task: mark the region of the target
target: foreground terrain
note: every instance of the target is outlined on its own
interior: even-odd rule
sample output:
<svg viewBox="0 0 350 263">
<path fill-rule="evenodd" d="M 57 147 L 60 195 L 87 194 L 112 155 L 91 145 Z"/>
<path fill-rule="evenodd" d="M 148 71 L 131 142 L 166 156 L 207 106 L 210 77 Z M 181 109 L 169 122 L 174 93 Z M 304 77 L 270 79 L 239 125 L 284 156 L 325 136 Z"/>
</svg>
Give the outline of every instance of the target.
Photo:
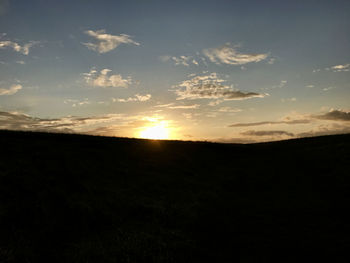
<svg viewBox="0 0 350 263">
<path fill-rule="evenodd" d="M 157 141 L 41 133 L 0 131 L 0 144 L 2 156 L 0 160 L 0 262 L 272 262 L 313 262 L 317 259 L 328 259 L 332 262 L 349 262 L 350 236 L 350 135 L 329 136 L 250 145 L 203 143 L 172 141 Z"/>
</svg>

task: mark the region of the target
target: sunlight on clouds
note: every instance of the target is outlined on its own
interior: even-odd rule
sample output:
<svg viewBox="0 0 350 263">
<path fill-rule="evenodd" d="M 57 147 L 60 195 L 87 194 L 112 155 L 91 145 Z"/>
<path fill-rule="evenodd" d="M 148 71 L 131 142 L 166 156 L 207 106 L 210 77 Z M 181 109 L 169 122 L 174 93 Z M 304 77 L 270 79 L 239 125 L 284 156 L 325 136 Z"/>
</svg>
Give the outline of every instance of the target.
<svg viewBox="0 0 350 263">
<path fill-rule="evenodd" d="M 132 82 L 131 77 L 128 77 L 124 79 L 120 74 L 116 74 L 112 75 L 109 73 L 113 71 L 109 69 L 104 69 L 100 71 L 100 73 L 95 70 L 96 69 L 91 69 L 89 73 L 83 73 L 86 83 L 90 85 L 90 86 L 101 87 L 113 87 L 128 88 L 128 87 Z"/>
<path fill-rule="evenodd" d="M 237 51 L 235 46 L 231 46 L 231 45 L 232 44 L 228 43 L 221 47 L 208 49 L 203 50 L 203 54 L 208 57 L 210 61 L 219 64 L 240 65 L 249 63 L 254 62 L 258 62 L 263 60 L 267 58 L 269 54 L 246 54 L 240 53 Z"/>
<path fill-rule="evenodd" d="M 0 88 L 0 96 L 5 95 L 12 95 L 16 93 L 23 88 L 22 87 L 22 86 L 18 84 L 14 85 L 13 85 L 8 89 Z"/>
<path fill-rule="evenodd" d="M 0 41 L 0 49 L 3 49 L 7 47 L 11 48 L 15 51 L 23 54 L 24 55 L 28 55 L 31 47 L 32 48 L 35 45 L 39 43 L 40 42 L 34 41 L 30 41 L 29 43 L 25 44 L 22 46 L 15 42 L 7 40 L 8 41 Z"/>
<path fill-rule="evenodd" d="M 105 53 L 110 51 L 116 48 L 121 44 L 129 44 L 140 45 L 139 43 L 132 40 L 129 35 L 123 34 L 119 35 L 115 35 L 107 34 L 105 30 L 101 29 L 103 30 L 92 31 L 94 30 L 89 30 L 85 31 L 85 34 L 89 35 L 95 39 L 97 43 L 90 43 L 92 42 L 85 43 L 81 43 L 84 45 L 89 49 L 95 51 L 99 53 Z"/>
</svg>

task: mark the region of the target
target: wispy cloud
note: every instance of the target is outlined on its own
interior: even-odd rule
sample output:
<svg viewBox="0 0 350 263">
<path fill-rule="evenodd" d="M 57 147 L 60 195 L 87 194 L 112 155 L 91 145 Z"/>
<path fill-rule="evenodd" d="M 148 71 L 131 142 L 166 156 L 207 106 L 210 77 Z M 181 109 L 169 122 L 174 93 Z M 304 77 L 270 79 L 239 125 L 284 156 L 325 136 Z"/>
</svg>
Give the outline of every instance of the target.
<svg viewBox="0 0 350 263">
<path fill-rule="evenodd" d="M 220 112 L 231 113 L 235 113 L 240 112 L 243 110 L 236 108 L 226 107 L 222 107 L 217 110 Z"/>
<path fill-rule="evenodd" d="M 200 105 L 199 104 L 195 104 L 193 105 L 184 105 L 170 106 L 167 108 L 172 109 L 196 109 L 200 107 Z"/>
<path fill-rule="evenodd" d="M 189 66 L 189 63 L 191 58 L 190 56 L 186 56 L 182 55 L 183 56 L 177 57 L 173 56 L 172 59 L 175 63 L 175 65 L 180 65 Z"/>
<path fill-rule="evenodd" d="M 88 98 L 83 99 L 85 100 L 68 99 L 64 100 L 64 104 L 71 104 L 72 107 L 74 107 L 86 105 L 91 104 L 91 103 Z"/>
<path fill-rule="evenodd" d="M 126 99 L 118 98 L 113 98 L 112 101 L 115 102 L 142 102 L 150 100 L 152 96 L 151 95 L 151 94 L 142 95 L 138 94 L 137 93 L 134 97 L 130 97 Z"/>
<path fill-rule="evenodd" d="M 350 71 L 350 64 L 345 64 L 343 65 L 336 65 L 331 67 L 330 69 L 334 71 L 332 72 L 346 72 Z"/>
<path fill-rule="evenodd" d="M 84 33 L 94 38 L 97 41 L 94 43 L 89 42 L 85 43 L 81 43 L 84 45 L 89 49 L 95 51 L 99 53 L 105 53 L 113 50 L 119 46 L 121 44 L 128 44 L 141 45 L 133 40 L 132 40 L 130 36 L 125 34 L 117 35 L 115 35 L 107 34 L 105 30 L 104 29 L 95 31 L 91 30 L 88 30 Z"/>
<path fill-rule="evenodd" d="M 21 46 L 21 45 L 15 42 L 8 40 L 3 40 L 5 41 L 0 41 L 0 49 L 10 48 L 17 52 L 22 53 L 20 54 L 28 55 L 30 51 L 31 48 L 35 45 L 39 43 L 38 41 L 31 41 L 28 43 Z"/>
<path fill-rule="evenodd" d="M 271 65 L 273 65 L 275 63 L 276 59 L 274 58 L 270 58 L 267 63 Z"/>
<path fill-rule="evenodd" d="M 240 100 L 252 98 L 257 97 L 261 98 L 266 96 L 268 94 L 261 94 L 253 92 L 244 92 L 237 90 L 233 89 L 233 86 L 224 85 L 225 80 L 218 78 L 217 73 L 212 73 L 212 74 L 200 76 L 196 76 L 191 79 L 183 81 L 183 82 L 176 86 L 175 86 L 173 91 L 178 95 L 177 100 L 190 99 L 190 100 L 197 99 L 235 100 Z"/>
<path fill-rule="evenodd" d="M 280 130 L 276 130 L 260 131 L 251 130 L 247 131 L 240 133 L 241 135 L 252 136 L 282 136 L 284 135 L 293 137 L 294 135 L 295 134 L 285 131 Z"/>
<path fill-rule="evenodd" d="M 269 54 L 250 54 L 246 53 L 246 54 L 238 52 L 236 47 L 228 43 L 223 46 L 216 48 L 212 48 L 203 50 L 203 54 L 208 57 L 210 61 L 215 63 L 218 64 L 241 65 L 253 62 L 258 62 L 263 60 L 267 58 Z"/>
<path fill-rule="evenodd" d="M 0 96 L 5 95 L 12 95 L 16 93 L 23 88 L 22 87 L 22 86 L 18 84 L 14 84 L 16 85 L 12 85 L 9 89 L 0 88 Z"/>
<path fill-rule="evenodd" d="M 341 64 L 333 66 L 325 68 L 323 69 L 327 71 L 340 72 L 346 72 L 350 71 L 350 64 Z M 314 69 L 313 72 L 314 73 L 320 72 L 322 69 L 318 68 L 320 69 Z"/>
<path fill-rule="evenodd" d="M 104 69 L 99 72 L 94 69 L 93 69 L 88 73 L 83 73 L 86 83 L 92 86 L 101 87 L 115 87 L 128 88 L 128 87 L 132 82 L 131 77 L 124 79 L 123 78 L 120 74 L 110 75 L 111 70 L 109 69 Z"/>
<path fill-rule="evenodd" d="M 175 65 L 182 65 L 188 67 L 192 64 L 198 66 L 199 64 L 197 60 L 191 56 L 188 56 L 182 55 L 178 57 L 174 56 L 164 55 L 165 56 L 160 56 L 159 59 L 163 62 L 173 61 Z"/>
<path fill-rule="evenodd" d="M 295 102 L 298 100 L 294 97 L 290 98 L 283 98 L 282 97 L 281 102 L 285 103 L 283 102 Z"/>
<path fill-rule="evenodd" d="M 335 87 L 329 86 L 331 87 L 324 88 L 321 90 L 325 91 L 329 91 L 335 89 Z"/>
</svg>

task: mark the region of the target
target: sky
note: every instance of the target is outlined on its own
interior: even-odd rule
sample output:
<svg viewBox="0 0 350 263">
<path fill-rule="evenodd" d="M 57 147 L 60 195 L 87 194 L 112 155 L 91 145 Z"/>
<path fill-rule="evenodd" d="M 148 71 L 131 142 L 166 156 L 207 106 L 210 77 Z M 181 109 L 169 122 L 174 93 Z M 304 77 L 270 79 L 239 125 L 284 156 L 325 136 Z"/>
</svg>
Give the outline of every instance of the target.
<svg viewBox="0 0 350 263">
<path fill-rule="evenodd" d="M 43 131 L 157 139 L 196 140 L 237 143 L 250 143 L 331 134 L 350 133 L 350 1 L 333 0 L 275 1 L 270 0 L 164 1 L 50 0 L 0 0 L 0 129 Z"/>
</svg>

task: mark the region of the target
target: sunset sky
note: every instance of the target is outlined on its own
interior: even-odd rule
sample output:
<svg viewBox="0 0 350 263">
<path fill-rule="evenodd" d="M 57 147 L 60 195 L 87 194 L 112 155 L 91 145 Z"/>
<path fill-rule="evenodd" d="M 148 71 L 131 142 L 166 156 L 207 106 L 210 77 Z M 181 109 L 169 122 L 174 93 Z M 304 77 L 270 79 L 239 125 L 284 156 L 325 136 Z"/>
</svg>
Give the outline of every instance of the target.
<svg viewBox="0 0 350 263">
<path fill-rule="evenodd" d="M 284 1 L 239 0 L 235 1 L 167 1 L 39 0 L 0 0 L 0 129 L 55 131 L 114 136 L 246 143 L 350 132 L 350 0 Z"/>
</svg>

